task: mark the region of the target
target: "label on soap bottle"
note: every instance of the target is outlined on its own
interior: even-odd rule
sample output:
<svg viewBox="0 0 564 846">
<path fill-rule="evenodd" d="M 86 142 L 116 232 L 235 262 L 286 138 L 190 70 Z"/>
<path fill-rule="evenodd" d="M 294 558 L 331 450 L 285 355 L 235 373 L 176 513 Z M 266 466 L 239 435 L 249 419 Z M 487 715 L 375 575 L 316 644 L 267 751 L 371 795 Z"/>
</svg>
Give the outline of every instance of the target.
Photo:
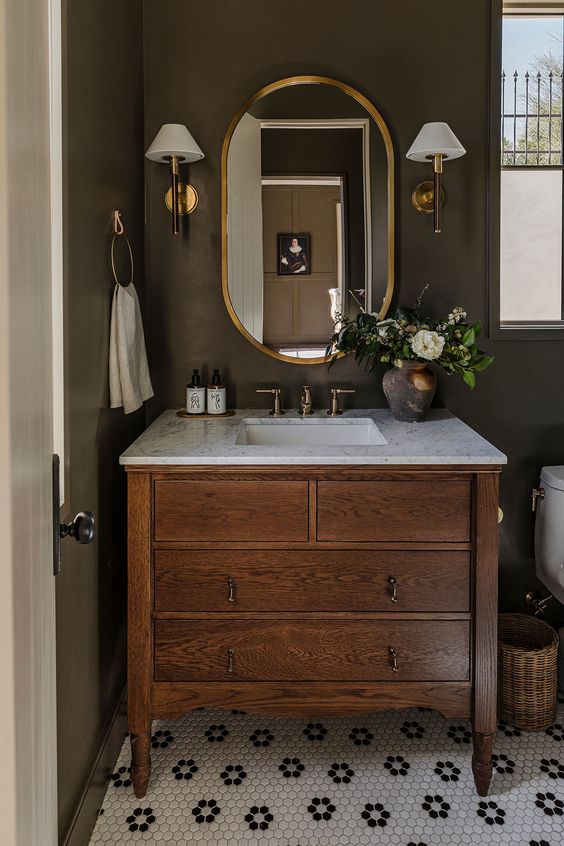
<svg viewBox="0 0 564 846">
<path fill-rule="evenodd" d="M 194 387 L 188 386 L 186 393 L 186 409 L 189 414 L 201 414 L 205 412 L 205 402 L 206 390 L 204 386 L 198 386 Z"/>
<path fill-rule="evenodd" d="M 208 386 L 207 391 L 207 409 L 209 414 L 226 414 L 226 388 L 223 386 Z"/>
</svg>

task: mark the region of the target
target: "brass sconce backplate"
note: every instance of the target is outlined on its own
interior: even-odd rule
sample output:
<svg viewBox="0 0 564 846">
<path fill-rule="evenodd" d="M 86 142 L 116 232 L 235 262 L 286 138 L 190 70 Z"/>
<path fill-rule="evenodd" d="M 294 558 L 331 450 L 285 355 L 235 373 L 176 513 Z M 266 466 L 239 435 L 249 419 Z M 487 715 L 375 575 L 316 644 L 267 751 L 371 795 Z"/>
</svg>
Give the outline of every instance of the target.
<svg viewBox="0 0 564 846">
<path fill-rule="evenodd" d="M 434 209 L 434 182 L 431 180 L 421 182 L 417 185 L 412 194 L 412 204 L 418 211 L 428 213 L 433 213 Z M 443 206 L 445 199 L 445 191 L 441 186 L 440 199 L 440 205 Z"/>
<path fill-rule="evenodd" d="M 196 190 L 191 184 L 178 183 L 178 211 L 179 215 L 187 215 L 192 213 L 196 208 L 198 204 L 198 195 Z M 168 209 L 172 212 L 172 188 L 169 188 L 165 196 L 165 202 Z"/>
</svg>

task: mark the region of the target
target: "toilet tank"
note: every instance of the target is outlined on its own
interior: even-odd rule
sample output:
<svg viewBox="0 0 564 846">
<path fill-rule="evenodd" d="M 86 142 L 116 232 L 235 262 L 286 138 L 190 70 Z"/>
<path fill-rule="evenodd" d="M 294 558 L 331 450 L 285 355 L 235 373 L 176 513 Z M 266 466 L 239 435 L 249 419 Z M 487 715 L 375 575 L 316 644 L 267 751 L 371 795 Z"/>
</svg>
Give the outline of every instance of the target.
<svg viewBox="0 0 564 846">
<path fill-rule="evenodd" d="M 540 487 L 544 489 L 544 498 L 537 500 L 537 509 L 535 527 L 535 549 L 536 571 L 538 578 L 545 586 L 560 602 L 564 602 L 564 465 L 543 467 L 541 471 Z"/>
</svg>

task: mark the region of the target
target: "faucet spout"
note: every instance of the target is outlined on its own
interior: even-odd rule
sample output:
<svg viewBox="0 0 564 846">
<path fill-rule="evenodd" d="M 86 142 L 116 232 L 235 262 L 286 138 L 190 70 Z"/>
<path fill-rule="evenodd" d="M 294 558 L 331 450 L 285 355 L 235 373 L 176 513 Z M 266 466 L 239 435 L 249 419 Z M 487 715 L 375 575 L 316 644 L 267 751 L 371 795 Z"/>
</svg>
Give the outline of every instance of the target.
<svg viewBox="0 0 564 846">
<path fill-rule="evenodd" d="M 310 386 L 307 385 L 302 386 L 302 390 L 299 402 L 298 410 L 298 414 L 303 415 L 309 415 L 313 414 L 311 392 Z"/>
</svg>

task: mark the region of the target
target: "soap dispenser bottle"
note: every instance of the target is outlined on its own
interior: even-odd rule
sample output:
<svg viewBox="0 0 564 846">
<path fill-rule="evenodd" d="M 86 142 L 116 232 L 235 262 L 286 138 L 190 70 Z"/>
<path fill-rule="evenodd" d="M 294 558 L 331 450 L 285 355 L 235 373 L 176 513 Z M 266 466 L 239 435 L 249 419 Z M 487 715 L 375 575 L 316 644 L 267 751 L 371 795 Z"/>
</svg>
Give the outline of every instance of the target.
<svg viewBox="0 0 564 846">
<path fill-rule="evenodd" d="M 214 369 L 212 379 L 207 388 L 207 405 L 208 413 L 221 415 L 226 413 L 226 389 L 224 384 L 222 384 L 219 369 Z"/>
<path fill-rule="evenodd" d="M 186 409 L 189 414 L 201 414 L 205 412 L 205 407 L 206 389 L 202 384 L 198 369 L 194 369 L 191 382 L 187 386 L 186 405 Z"/>
</svg>

